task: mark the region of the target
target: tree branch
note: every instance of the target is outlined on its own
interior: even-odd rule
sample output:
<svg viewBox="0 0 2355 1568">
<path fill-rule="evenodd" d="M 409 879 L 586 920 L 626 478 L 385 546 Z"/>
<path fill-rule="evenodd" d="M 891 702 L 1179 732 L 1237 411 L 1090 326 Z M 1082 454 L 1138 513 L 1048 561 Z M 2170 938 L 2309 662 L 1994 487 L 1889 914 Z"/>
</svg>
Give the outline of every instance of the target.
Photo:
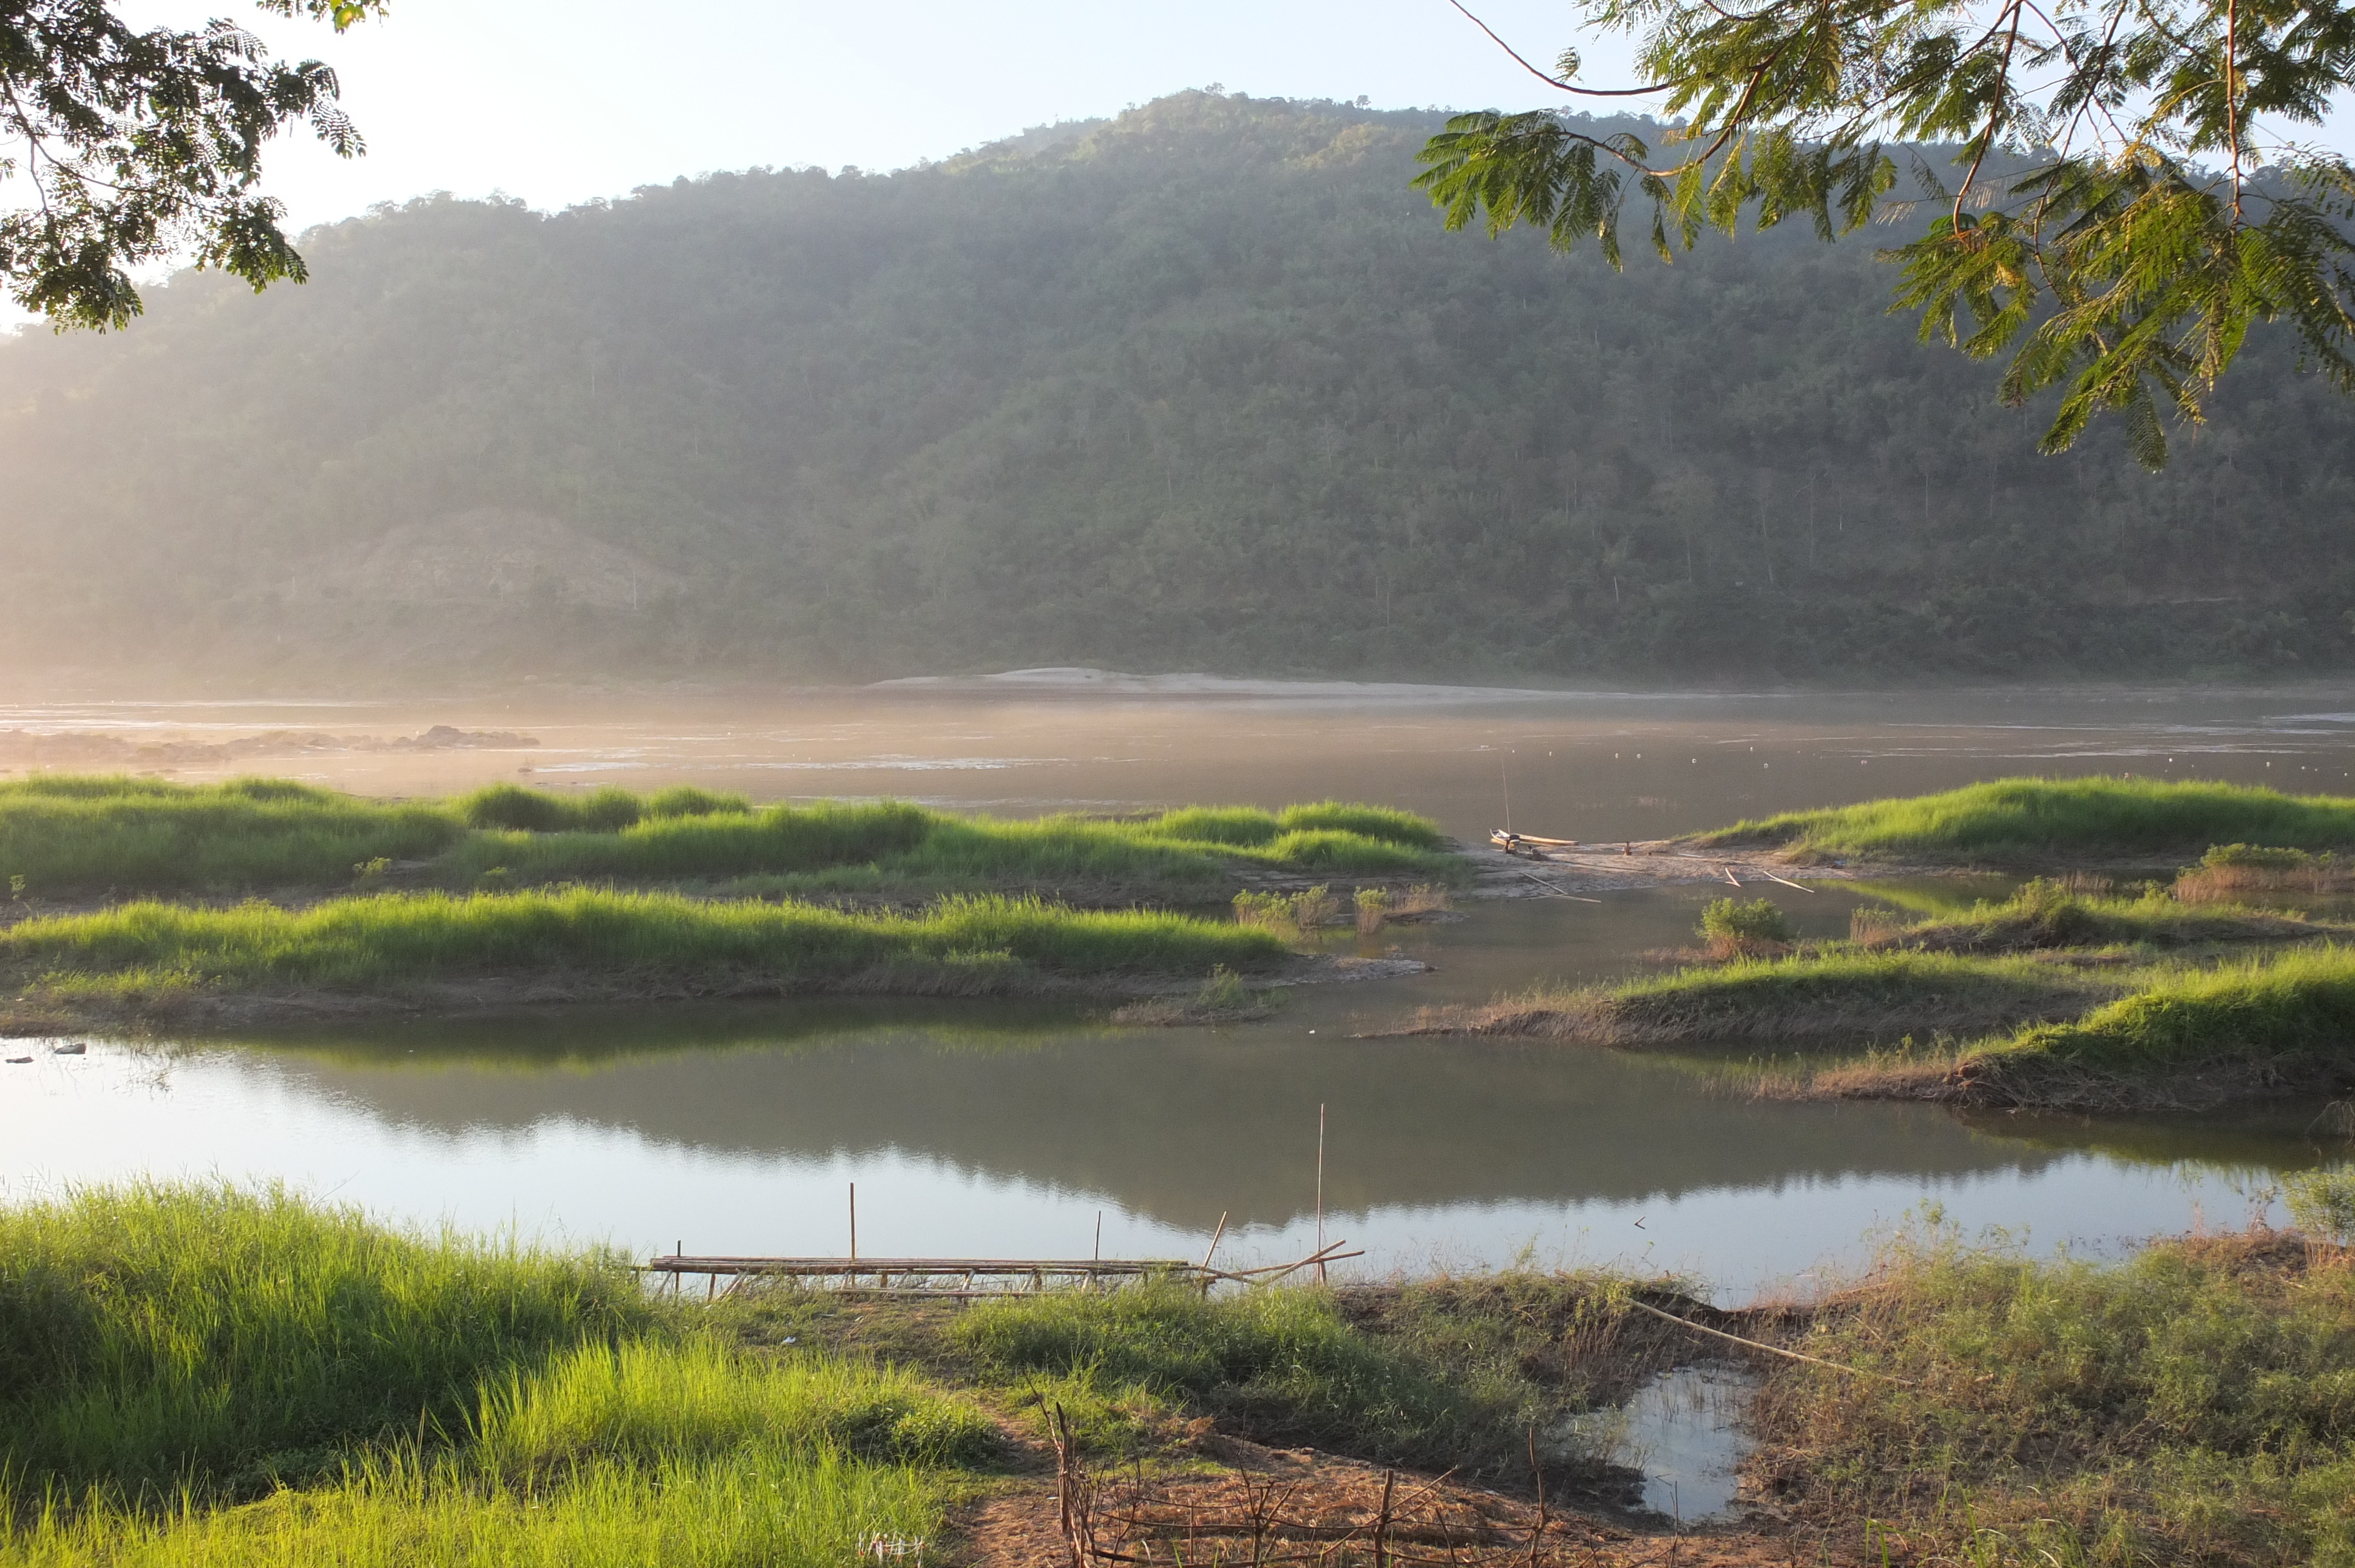
<svg viewBox="0 0 2355 1568">
<path fill-rule="evenodd" d="M 1617 90 L 1599 90 L 1578 86 L 1543 71 L 1523 57 L 1458 0 L 1449 0 L 1450 4 L 1476 26 L 1528 72 L 1560 90 L 1587 97 L 1636 97 L 1651 95 L 1669 90 L 1682 83 L 1674 82 L 1649 87 Z"/>
</svg>

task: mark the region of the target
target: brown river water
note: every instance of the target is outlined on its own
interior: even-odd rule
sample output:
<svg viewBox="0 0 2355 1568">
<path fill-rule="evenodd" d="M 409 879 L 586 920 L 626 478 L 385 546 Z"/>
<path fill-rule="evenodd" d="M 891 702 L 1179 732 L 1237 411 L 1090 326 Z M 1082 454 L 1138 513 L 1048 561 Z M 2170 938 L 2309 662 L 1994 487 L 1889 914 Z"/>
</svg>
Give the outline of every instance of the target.
<svg viewBox="0 0 2355 1568">
<path fill-rule="evenodd" d="M 1607 1263 L 1687 1273 L 1728 1299 L 1853 1266 L 1877 1234 L 1936 1215 L 1971 1234 L 1996 1227 L 2036 1250 L 2107 1248 L 2146 1234 L 2275 1215 L 2278 1174 L 2350 1153 L 2311 1103 L 2187 1119 L 1967 1116 L 1920 1106 L 1762 1104 L 1726 1086 L 1715 1062 L 1493 1042 L 1351 1037 L 1433 1002 L 1486 1001 L 1547 981 L 1622 974 L 1689 936 L 1707 886 L 1466 904 L 1465 920 L 1383 934 L 1434 968 L 1422 976 L 1301 991 L 1268 1022 L 1216 1029 L 1117 1029 L 1077 1008 L 986 1002 L 810 1001 L 383 1023 L 157 1047 L 91 1040 L 87 1053 L 0 1068 L 0 1200 L 139 1174 L 280 1180 L 391 1217 L 666 1251 L 839 1255 L 857 1182 L 860 1251 L 872 1255 L 1199 1256 L 1224 1214 L 1227 1260 L 1297 1257 L 1317 1234 L 1317 1108 L 1326 1107 L 1323 1234 L 1366 1249 L 1357 1271 Z M 438 725 L 530 735 L 538 746 L 399 751 L 318 745 L 171 768 L 188 780 L 261 771 L 379 794 L 434 794 L 503 778 L 554 788 L 692 781 L 769 800 L 889 796 L 1009 814 L 1337 797 L 1409 806 L 1469 840 L 1497 825 L 1590 841 L 1657 837 L 1764 812 L 2021 774 L 2128 773 L 2355 791 L 2355 689 L 2077 690 L 1829 694 L 1569 694 L 1051 675 L 828 691 L 568 692 L 377 702 L 84 703 L 0 707 L 0 761 L 84 736 L 218 745 L 277 730 L 383 741 Z M 1767 889 L 1809 933 L 1842 934 L 1862 891 Z"/>
</svg>

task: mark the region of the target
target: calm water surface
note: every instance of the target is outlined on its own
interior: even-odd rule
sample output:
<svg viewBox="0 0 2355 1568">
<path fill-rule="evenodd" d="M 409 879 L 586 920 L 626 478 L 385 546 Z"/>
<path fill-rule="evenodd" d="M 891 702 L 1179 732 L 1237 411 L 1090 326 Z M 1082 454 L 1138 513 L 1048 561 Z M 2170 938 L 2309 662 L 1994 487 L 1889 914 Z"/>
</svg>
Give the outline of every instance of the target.
<svg viewBox="0 0 2355 1568">
<path fill-rule="evenodd" d="M 1077 1010 L 998 1004 L 816 1001 L 379 1025 L 135 1049 L 111 1042 L 0 1069 L 0 1193 L 142 1173 L 281 1179 L 389 1215 L 666 1250 L 839 1254 L 855 1181 L 864 1254 L 1068 1255 L 1199 1255 L 1224 1213 L 1222 1256 L 1297 1256 L 1316 1235 L 1316 1107 L 1327 1107 L 1324 1231 L 1367 1248 L 1363 1269 L 1614 1261 L 1692 1273 L 1729 1298 L 1840 1267 L 1928 1203 L 1965 1228 L 2005 1227 L 2038 1247 L 2089 1246 L 2268 1212 L 2277 1173 L 2346 1154 L 2308 1104 L 2205 1118 L 1966 1118 L 1928 1107 L 1762 1105 L 1724 1086 L 1718 1063 L 1483 1042 L 1352 1039 L 1419 1006 L 1626 971 L 1689 933 L 1704 889 L 1471 905 L 1465 921 L 1384 935 L 1436 967 L 1421 978 L 1301 991 L 1270 1022 L 1218 1030 L 1116 1030 Z M 1468 838 L 1502 821 L 1586 840 L 1660 835 L 1767 811 L 2028 771 L 2216 778 L 2338 790 L 2355 774 L 2355 692 L 2046 693 L 1780 697 L 1567 695 L 1361 688 L 1123 691 L 983 683 L 853 694 L 702 694 L 359 705 L 78 705 L 0 709 L 0 726 L 212 740 L 282 727 L 387 737 L 439 723 L 531 733 L 536 748 L 411 755 L 327 750 L 243 765 L 388 794 L 452 789 L 498 778 L 642 787 L 687 779 L 767 798 L 890 795 L 1008 812 L 1344 796 L 1409 805 Z M 1857 893 L 1773 891 L 1806 929 L 1843 933 Z"/>
</svg>

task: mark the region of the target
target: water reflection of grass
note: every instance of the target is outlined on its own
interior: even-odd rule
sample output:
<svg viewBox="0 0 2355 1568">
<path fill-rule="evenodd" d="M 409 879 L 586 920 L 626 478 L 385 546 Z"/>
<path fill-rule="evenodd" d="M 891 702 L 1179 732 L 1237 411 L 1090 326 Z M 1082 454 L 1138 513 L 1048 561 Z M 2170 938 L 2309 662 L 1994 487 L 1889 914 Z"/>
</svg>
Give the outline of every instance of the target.
<svg viewBox="0 0 2355 1568">
<path fill-rule="evenodd" d="M 1092 1012 L 1066 1004 L 1003 1001 L 982 1007 L 928 999 L 824 999 L 689 1003 L 661 1007 L 581 1007 L 553 1017 L 544 1010 L 450 1019 L 372 1021 L 240 1030 L 187 1039 L 190 1048 L 245 1047 L 354 1067 L 454 1067 L 529 1074 L 560 1070 L 593 1071 L 693 1054 L 709 1056 L 853 1047 L 914 1040 L 929 1050 L 961 1054 L 1025 1054 L 1077 1039 L 1108 1037 L 1116 1032 Z"/>
</svg>

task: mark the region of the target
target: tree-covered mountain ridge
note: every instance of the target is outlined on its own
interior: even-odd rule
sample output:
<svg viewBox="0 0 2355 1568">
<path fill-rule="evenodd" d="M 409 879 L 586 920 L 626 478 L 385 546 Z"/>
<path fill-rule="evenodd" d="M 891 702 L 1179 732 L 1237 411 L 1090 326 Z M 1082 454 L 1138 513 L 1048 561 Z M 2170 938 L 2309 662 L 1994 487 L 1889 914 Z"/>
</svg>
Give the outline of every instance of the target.
<svg viewBox="0 0 2355 1568">
<path fill-rule="evenodd" d="M 13 662 L 341 680 L 539 673 L 601 678 L 706 673 L 837 679 L 1048 664 L 1522 681 L 1919 679 L 2312 671 L 2355 662 L 2355 569 L 2340 543 L 2355 477 L 2355 410 L 2260 334 L 2204 428 L 2153 476 L 2106 435 L 2060 459 L 2036 456 L 2037 415 L 1997 404 L 1994 368 L 1917 342 L 1871 252 L 1886 229 L 1826 246 L 1798 223 L 1613 274 L 1590 249 L 1565 259 L 1529 235 L 1451 235 L 1409 180 L 1439 114 L 1192 92 L 887 175 L 762 170 L 711 175 L 554 214 L 436 196 L 310 233 L 311 283 L 261 294 L 212 273 L 176 277 L 128 333 L 0 342 L 0 559 L 15 589 L 3 636 Z"/>
</svg>

